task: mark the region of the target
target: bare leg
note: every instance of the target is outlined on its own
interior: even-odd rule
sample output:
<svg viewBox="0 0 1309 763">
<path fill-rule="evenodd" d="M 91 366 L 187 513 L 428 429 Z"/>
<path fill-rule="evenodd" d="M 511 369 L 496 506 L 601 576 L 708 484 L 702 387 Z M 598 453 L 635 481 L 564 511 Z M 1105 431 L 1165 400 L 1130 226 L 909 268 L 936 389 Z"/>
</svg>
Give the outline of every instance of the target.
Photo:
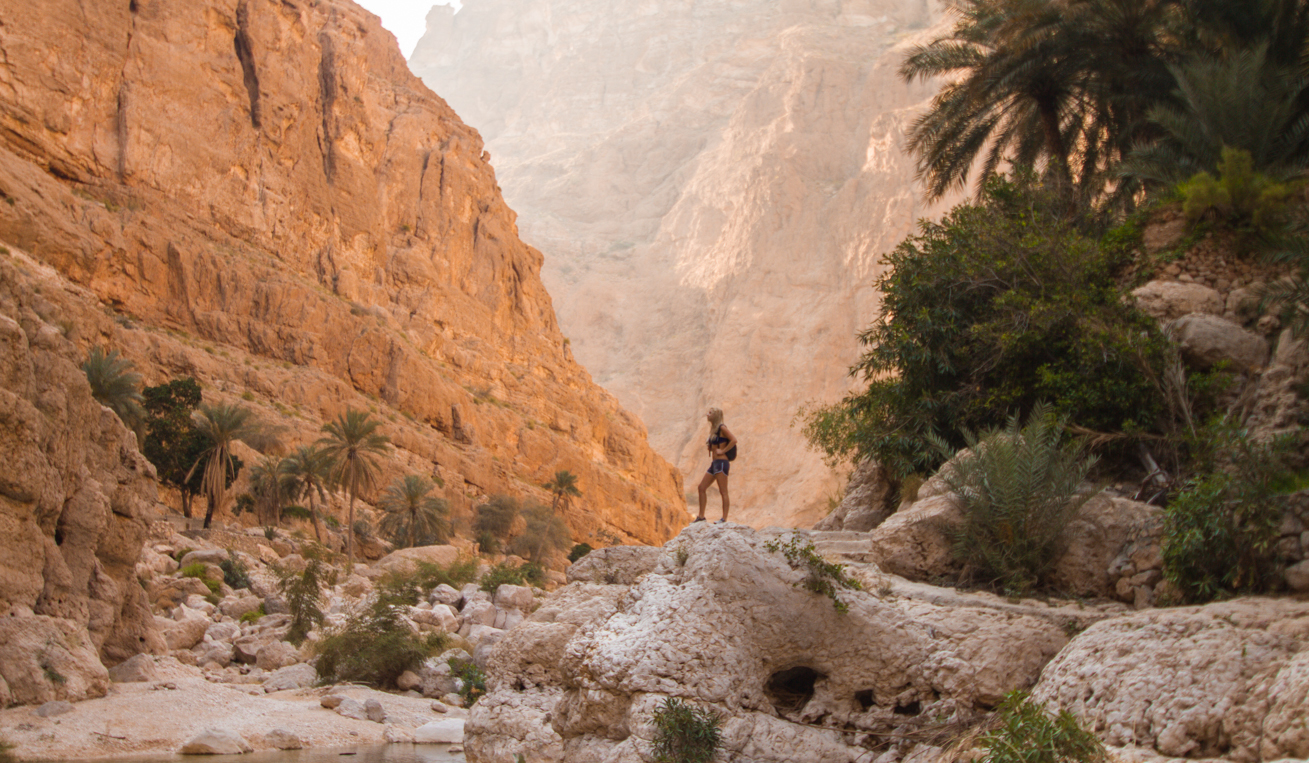
<svg viewBox="0 0 1309 763">
<path fill-rule="evenodd" d="M 714 475 L 706 473 L 702 479 L 698 487 L 698 495 L 699 509 L 697 518 L 702 519 L 705 517 L 705 513 L 707 497 L 707 489 L 714 479 Z"/>
<path fill-rule="evenodd" d="M 716 479 L 722 500 L 722 519 L 724 522 L 727 520 L 730 507 L 730 502 L 728 490 L 728 474 L 713 475 Z"/>
</svg>

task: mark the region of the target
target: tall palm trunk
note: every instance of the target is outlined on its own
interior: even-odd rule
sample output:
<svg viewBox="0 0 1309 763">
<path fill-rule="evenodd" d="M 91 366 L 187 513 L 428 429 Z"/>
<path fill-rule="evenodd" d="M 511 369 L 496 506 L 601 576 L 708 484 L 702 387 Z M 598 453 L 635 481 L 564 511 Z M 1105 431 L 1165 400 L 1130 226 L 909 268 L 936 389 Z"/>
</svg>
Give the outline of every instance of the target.
<svg viewBox="0 0 1309 763">
<path fill-rule="evenodd" d="M 350 492 L 350 497 L 348 513 L 347 554 L 348 563 L 352 565 L 354 561 L 354 512 L 355 494 L 352 488 Z"/>
<path fill-rule="evenodd" d="M 315 491 L 312 487 L 309 492 L 310 508 L 311 517 L 314 529 L 316 542 L 322 543 L 319 517 L 316 505 Z"/>
</svg>

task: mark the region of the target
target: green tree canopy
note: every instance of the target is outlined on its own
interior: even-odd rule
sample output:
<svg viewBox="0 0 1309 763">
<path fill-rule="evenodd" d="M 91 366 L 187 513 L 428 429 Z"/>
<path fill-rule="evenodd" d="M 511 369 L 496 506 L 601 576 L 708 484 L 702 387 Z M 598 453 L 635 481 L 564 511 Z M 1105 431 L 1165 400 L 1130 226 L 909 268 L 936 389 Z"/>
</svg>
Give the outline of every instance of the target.
<svg viewBox="0 0 1309 763">
<path fill-rule="evenodd" d="M 387 513 L 381 521 L 381 530 L 393 538 L 399 545 L 402 541 L 409 547 L 419 546 L 421 541 L 428 544 L 444 543 L 450 535 L 449 510 L 448 504 L 444 499 L 430 494 L 434 486 L 431 481 L 417 475 L 407 475 L 394 481 L 387 489 L 379 502 L 379 507 Z"/>
<path fill-rule="evenodd" d="M 380 456 L 389 451 L 389 438 L 377 432 L 382 422 L 372 419 L 366 412 L 351 409 L 323 427 L 324 436 L 317 443 L 333 463 L 333 481 L 349 493 L 347 556 L 352 563 L 356 528 L 354 506 L 359 493 L 374 488 L 380 468 Z"/>
<path fill-rule="evenodd" d="M 82 366 L 95 399 L 110 409 L 132 430 L 141 430 L 145 419 L 145 414 L 141 404 L 143 398 L 139 390 L 142 377 L 135 372 L 133 363 L 120 355 L 117 350 L 106 351 L 99 347 L 93 347 Z"/>
<path fill-rule="evenodd" d="M 298 500 L 307 495 L 310 505 L 310 513 L 314 528 L 316 541 L 321 543 L 322 539 L 317 501 L 326 500 L 328 490 L 333 486 L 332 475 L 333 461 L 329 453 L 319 445 L 301 445 L 280 463 L 280 469 L 288 481 L 289 496 L 293 500 Z"/>
</svg>

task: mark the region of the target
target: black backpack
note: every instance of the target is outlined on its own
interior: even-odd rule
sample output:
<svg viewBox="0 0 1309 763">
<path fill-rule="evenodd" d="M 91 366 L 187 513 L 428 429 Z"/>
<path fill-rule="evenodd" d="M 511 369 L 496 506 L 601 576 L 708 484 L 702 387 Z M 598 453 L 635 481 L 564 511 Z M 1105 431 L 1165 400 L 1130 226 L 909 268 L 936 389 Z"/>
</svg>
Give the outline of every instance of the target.
<svg viewBox="0 0 1309 763">
<path fill-rule="evenodd" d="M 739 442 L 733 445 L 724 455 L 726 459 L 730 462 L 734 461 L 736 459 Z M 715 438 L 719 438 L 722 436 L 717 433 L 722 427 L 721 423 L 715 431 Z"/>
</svg>

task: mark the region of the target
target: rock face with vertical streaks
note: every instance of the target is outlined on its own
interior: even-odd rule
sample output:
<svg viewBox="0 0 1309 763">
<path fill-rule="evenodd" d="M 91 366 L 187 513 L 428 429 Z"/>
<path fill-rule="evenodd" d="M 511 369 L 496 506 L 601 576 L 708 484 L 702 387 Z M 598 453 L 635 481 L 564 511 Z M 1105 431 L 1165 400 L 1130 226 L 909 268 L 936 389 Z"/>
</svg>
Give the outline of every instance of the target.
<svg viewBox="0 0 1309 763">
<path fill-rule="evenodd" d="M 264 417 L 287 425 L 292 443 L 314 440 L 321 425 L 349 407 L 370 409 L 397 447 L 384 466 L 380 484 L 412 471 L 440 478 L 457 513 L 496 492 L 549 502 L 542 485 L 560 468 L 577 473 L 583 496 L 570 502 L 566 519 L 578 540 L 660 542 L 684 524 L 679 476 L 645 441 L 645 428 L 574 361 L 539 276 L 541 254 L 521 242 L 478 135 L 408 71 L 394 41 L 371 15 L 346 0 L 130 0 L 103 2 L 0 0 L 0 243 L 53 268 L 72 299 L 70 337 L 82 352 L 95 343 L 121 349 L 153 385 L 183 374 L 200 379 L 208 402 L 244 399 Z"/>
</svg>

